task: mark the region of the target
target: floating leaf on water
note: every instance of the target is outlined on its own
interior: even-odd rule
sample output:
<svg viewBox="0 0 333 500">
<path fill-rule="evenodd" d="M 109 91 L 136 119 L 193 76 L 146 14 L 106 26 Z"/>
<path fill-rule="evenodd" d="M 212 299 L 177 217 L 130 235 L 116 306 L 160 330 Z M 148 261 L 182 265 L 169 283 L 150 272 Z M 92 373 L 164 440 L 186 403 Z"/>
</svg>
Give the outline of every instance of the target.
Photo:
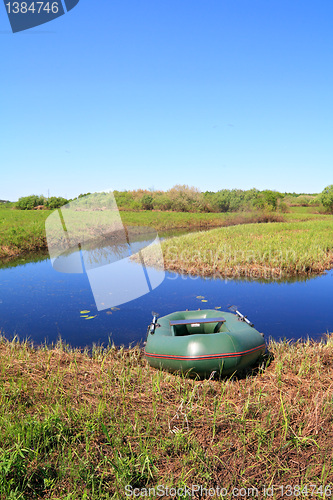
<svg viewBox="0 0 333 500">
<path fill-rule="evenodd" d="M 203 302 L 209 302 L 206 300 L 200 300 Z"/>
<path fill-rule="evenodd" d="M 84 319 L 88 320 L 93 319 L 98 316 L 96 315 L 94 316 L 89 316 Z"/>
<path fill-rule="evenodd" d="M 88 310 L 84 310 L 80 311 L 80 314 L 85 314 L 91 312 Z"/>
</svg>

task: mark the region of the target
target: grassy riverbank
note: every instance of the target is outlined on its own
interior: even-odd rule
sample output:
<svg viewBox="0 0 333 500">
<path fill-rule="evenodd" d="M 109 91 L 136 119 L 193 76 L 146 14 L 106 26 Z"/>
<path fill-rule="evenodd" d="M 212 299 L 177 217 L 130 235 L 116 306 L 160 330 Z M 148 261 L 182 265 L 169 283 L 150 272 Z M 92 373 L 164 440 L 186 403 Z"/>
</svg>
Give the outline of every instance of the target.
<svg viewBox="0 0 333 500">
<path fill-rule="evenodd" d="M 125 226 L 147 226 L 152 227 L 158 231 L 187 228 L 185 229 L 217 227 L 252 222 L 265 222 L 268 220 L 283 220 L 281 215 L 256 213 L 232 214 L 211 214 L 176 212 L 155 212 L 149 211 L 131 212 L 124 211 L 120 212 L 121 218 Z M 26 253 L 47 248 L 45 229 L 45 220 L 53 212 L 44 210 L 36 211 L 22 211 L 10 209 L 5 209 L 0 207 L 0 258 L 12 258 Z"/>
<path fill-rule="evenodd" d="M 104 351 L 95 347 L 92 357 L 78 351 L 73 351 L 60 344 L 53 349 L 33 348 L 26 343 L 8 342 L 2 338 L 0 344 L 0 498 L 5 499 L 124 499 L 126 485 L 142 489 L 159 485 L 184 488 L 193 485 L 215 488 L 225 488 L 229 493 L 234 488 L 257 488 L 261 499 L 264 486 L 274 487 L 274 499 L 286 498 L 287 485 L 303 488 L 308 484 L 308 493 L 297 498 L 308 498 L 315 487 L 314 499 L 326 498 L 319 488 L 333 481 L 332 463 L 333 415 L 332 388 L 333 366 L 333 340 L 330 336 L 326 342 L 316 343 L 309 342 L 292 344 L 271 342 L 269 347 L 273 360 L 262 364 L 262 370 L 243 379 L 220 381 L 216 380 L 196 381 L 150 369 L 138 348 L 128 350 L 110 348 Z M 177 499 L 208 498 L 195 493 L 192 497 L 179 495 Z"/>
<path fill-rule="evenodd" d="M 303 275 L 313 273 L 320 273 L 333 266 L 333 217 L 329 216 L 324 220 L 288 223 L 251 224 L 215 229 L 203 233 L 195 233 L 167 240 L 162 243 L 163 252 L 166 269 L 173 270 L 183 273 L 221 277 L 235 277 L 239 276 L 277 278 L 289 275 Z"/>
<path fill-rule="evenodd" d="M 50 212 L 48 211 L 22 211 L 0 207 L 0 258 L 9 258 L 29 252 L 36 251 L 46 247 L 45 230 L 45 221 Z"/>
<path fill-rule="evenodd" d="M 268 271 L 269 277 L 284 274 L 295 274 L 318 273 L 332 265 L 332 216 L 299 211 L 283 215 L 270 212 L 238 213 L 230 214 L 171 212 L 155 212 L 151 211 L 133 212 L 120 212 L 123 223 L 127 226 L 149 226 L 161 231 L 176 229 L 188 229 L 218 227 L 222 228 L 210 232 L 182 237 L 164 242 L 163 246 L 166 268 L 192 274 L 234 276 L 264 276 Z M 7 260 L 46 248 L 45 221 L 51 211 L 22 211 L 0 208 L 0 259 Z M 257 224 L 264 221 L 269 224 Z"/>
</svg>

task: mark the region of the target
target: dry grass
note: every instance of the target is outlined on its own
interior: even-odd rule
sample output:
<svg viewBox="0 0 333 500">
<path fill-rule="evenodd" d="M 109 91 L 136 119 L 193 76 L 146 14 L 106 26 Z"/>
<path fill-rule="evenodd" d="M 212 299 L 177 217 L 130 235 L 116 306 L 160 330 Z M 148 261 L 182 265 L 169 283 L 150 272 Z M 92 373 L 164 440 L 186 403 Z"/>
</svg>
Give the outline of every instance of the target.
<svg viewBox="0 0 333 500">
<path fill-rule="evenodd" d="M 273 361 L 264 360 L 260 370 L 242 379 L 196 381 L 154 370 L 147 365 L 139 348 L 127 350 L 110 347 L 106 350 L 94 348 L 92 355 L 69 349 L 61 344 L 52 349 L 34 348 L 26 343 L 8 342 L 3 339 L 0 346 L 0 397 L 2 401 L 0 413 L 0 498 L 98 499 L 103 498 L 125 499 L 125 485 L 141 488 L 155 487 L 159 484 L 177 487 L 196 485 L 214 488 L 257 488 L 260 492 L 264 486 L 274 485 L 274 499 L 284 498 L 277 486 L 314 484 L 318 487 L 333 481 L 332 460 L 333 416 L 333 342 L 330 336 L 328 341 L 319 343 L 309 342 L 292 344 L 271 342 L 269 348 Z M 197 494 L 177 498 L 208 498 Z M 325 498 L 317 492 L 314 498 Z"/>
</svg>

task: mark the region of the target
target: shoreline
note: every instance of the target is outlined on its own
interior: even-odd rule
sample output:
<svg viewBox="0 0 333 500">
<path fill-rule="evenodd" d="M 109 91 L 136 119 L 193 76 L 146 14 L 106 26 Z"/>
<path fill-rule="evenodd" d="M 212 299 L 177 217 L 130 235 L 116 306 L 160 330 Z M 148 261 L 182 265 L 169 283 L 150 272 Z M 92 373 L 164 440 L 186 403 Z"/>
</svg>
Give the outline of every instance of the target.
<svg viewBox="0 0 333 500">
<path fill-rule="evenodd" d="M 327 268 L 300 271 L 292 270 L 286 271 L 279 269 L 262 266 L 229 268 L 224 268 L 220 270 L 216 269 L 213 270 L 209 267 L 200 269 L 200 271 L 196 268 L 191 268 L 190 266 L 184 267 L 173 262 L 164 260 L 165 266 L 165 271 L 170 272 L 175 272 L 181 275 L 196 278 L 226 279 L 240 279 L 276 281 L 300 277 L 301 278 L 309 278 L 323 275 L 329 272 L 333 269 L 333 255 L 332 257 L 331 267 Z"/>
</svg>

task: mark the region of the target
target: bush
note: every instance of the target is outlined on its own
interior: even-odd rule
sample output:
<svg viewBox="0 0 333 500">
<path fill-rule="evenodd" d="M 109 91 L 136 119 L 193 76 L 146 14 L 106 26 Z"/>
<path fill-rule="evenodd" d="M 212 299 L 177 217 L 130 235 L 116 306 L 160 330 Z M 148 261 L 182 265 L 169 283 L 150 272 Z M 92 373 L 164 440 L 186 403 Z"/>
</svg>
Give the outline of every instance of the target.
<svg viewBox="0 0 333 500">
<path fill-rule="evenodd" d="M 207 206 L 204 195 L 195 187 L 190 187 L 186 185 L 175 185 L 174 187 L 167 191 L 167 195 L 171 202 L 171 208 L 173 211 L 184 212 L 201 212 L 208 211 Z"/>
<path fill-rule="evenodd" d="M 284 201 L 280 201 L 279 205 L 278 206 L 278 210 L 283 213 L 285 213 L 289 212 L 289 210 L 288 206 Z"/>
<path fill-rule="evenodd" d="M 283 198 L 282 194 L 275 191 L 269 190 L 265 190 L 259 193 L 254 204 L 257 208 L 270 211 L 275 211 L 277 208 L 279 199 Z"/>
<path fill-rule="evenodd" d="M 230 190 L 222 190 L 217 192 L 214 198 L 214 203 L 217 207 L 219 212 L 226 212 L 234 210 L 238 207 L 239 204 L 236 196 L 234 196 Z"/>
<path fill-rule="evenodd" d="M 141 199 L 141 205 L 144 210 L 152 210 L 153 208 L 153 196 L 149 194 L 145 194 Z"/>
<path fill-rule="evenodd" d="M 328 186 L 322 191 L 322 192 L 319 197 L 319 199 L 322 204 L 325 208 L 327 212 L 332 213 L 333 213 L 333 184 Z"/>
<path fill-rule="evenodd" d="M 172 206 L 172 202 L 170 199 L 165 193 L 161 192 L 156 192 L 158 193 L 154 193 L 153 206 L 154 210 L 162 210 L 166 211 L 171 210 Z"/>
<path fill-rule="evenodd" d="M 51 197 L 47 200 L 46 204 L 47 208 L 51 209 L 55 209 L 59 208 L 63 206 L 69 202 L 70 201 L 66 199 L 61 197 Z"/>
<path fill-rule="evenodd" d="M 131 205 L 134 203 L 134 199 L 131 193 L 127 191 L 122 192 L 118 191 L 114 191 L 114 194 L 115 198 L 118 208 L 127 210 L 131 209 Z"/>
<path fill-rule="evenodd" d="M 205 195 L 206 201 L 211 211 L 220 212 L 236 212 L 242 210 L 251 210 L 254 206 L 254 204 L 258 196 L 259 191 L 254 188 L 246 191 L 233 189 L 233 190 L 224 189 L 217 192 L 206 192 Z"/>
<path fill-rule="evenodd" d="M 20 209 L 21 210 L 30 210 L 37 206 L 41 205 L 45 205 L 47 200 L 46 199 L 43 195 L 38 196 L 36 195 L 29 195 L 31 196 L 23 197 L 19 198 L 18 202 L 16 204 L 16 208 Z"/>
</svg>

